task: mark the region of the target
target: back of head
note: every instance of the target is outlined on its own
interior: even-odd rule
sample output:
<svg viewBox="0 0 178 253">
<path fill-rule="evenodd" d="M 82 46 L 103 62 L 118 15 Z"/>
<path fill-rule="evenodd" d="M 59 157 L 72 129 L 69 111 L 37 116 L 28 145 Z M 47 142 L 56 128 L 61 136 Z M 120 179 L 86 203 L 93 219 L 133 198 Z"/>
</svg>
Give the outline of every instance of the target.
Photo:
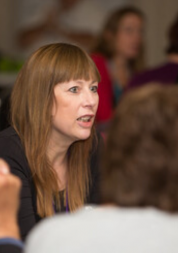
<svg viewBox="0 0 178 253">
<path fill-rule="evenodd" d="M 141 207 L 152 206 L 163 210 L 175 212 L 178 211 L 178 120 L 178 86 L 163 87 L 154 85 L 155 86 L 146 86 L 140 89 L 132 91 L 125 96 L 119 104 L 110 128 L 106 150 L 102 184 L 101 183 L 102 203 L 112 203 L 120 206 L 131 207 Z"/>
</svg>

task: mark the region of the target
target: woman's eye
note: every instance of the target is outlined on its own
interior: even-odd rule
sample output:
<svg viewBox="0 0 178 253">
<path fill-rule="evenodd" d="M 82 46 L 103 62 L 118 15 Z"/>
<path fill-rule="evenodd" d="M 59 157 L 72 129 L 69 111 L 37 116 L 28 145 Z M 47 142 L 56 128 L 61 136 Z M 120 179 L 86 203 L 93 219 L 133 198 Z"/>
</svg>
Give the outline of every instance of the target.
<svg viewBox="0 0 178 253">
<path fill-rule="evenodd" d="M 77 93 L 78 91 L 78 87 L 73 87 L 68 90 L 73 93 Z"/>
<path fill-rule="evenodd" d="M 90 88 L 92 92 L 97 92 L 98 88 L 98 86 L 93 86 Z"/>
</svg>

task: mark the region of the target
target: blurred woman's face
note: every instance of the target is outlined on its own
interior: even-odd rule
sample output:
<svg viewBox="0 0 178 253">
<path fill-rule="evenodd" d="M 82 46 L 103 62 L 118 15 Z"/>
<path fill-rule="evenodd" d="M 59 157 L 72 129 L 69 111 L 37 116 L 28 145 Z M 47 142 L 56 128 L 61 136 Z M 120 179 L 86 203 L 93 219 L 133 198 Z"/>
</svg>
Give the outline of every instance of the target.
<svg viewBox="0 0 178 253">
<path fill-rule="evenodd" d="M 143 37 L 143 20 L 138 16 L 134 14 L 127 14 L 126 16 L 121 19 L 115 38 L 115 47 L 116 53 L 118 53 L 122 56 L 128 59 L 133 59 L 137 57 L 140 51 L 142 43 Z"/>
</svg>

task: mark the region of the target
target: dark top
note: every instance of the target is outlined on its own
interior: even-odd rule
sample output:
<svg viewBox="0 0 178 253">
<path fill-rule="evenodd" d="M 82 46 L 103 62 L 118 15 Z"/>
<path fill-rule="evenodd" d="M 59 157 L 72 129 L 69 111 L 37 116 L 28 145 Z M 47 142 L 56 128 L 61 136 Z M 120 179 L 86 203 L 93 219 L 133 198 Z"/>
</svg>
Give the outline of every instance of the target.
<svg viewBox="0 0 178 253">
<path fill-rule="evenodd" d="M 15 245 L 11 244 L 3 244 L 5 245 L 0 245 L 0 253 L 22 253 L 22 248 L 19 247 Z"/>
<path fill-rule="evenodd" d="M 9 165 L 12 173 L 19 177 L 22 181 L 22 185 L 20 207 L 18 217 L 18 221 L 22 240 L 24 240 L 26 236 L 31 229 L 41 218 L 37 215 L 36 198 L 36 192 L 34 184 L 32 178 L 30 169 L 19 137 L 13 128 L 9 127 L 0 133 L 0 157 L 4 159 Z M 87 203 L 98 203 L 98 191 L 97 189 L 99 177 L 98 169 L 99 165 L 99 154 L 100 150 L 99 146 L 102 145 L 102 139 L 98 135 L 99 141 L 97 147 L 93 149 L 91 156 L 91 162 L 90 164 L 92 180 L 92 184 L 89 195 L 87 199 Z"/>
<path fill-rule="evenodd" d="M 0 253 L 21 253 L 23 250 L 24 246 L 22 242 L 16 239 L 11 238 L 7 237 L 5 238 L 0 239 Z"/>
<path fill-rule="evenodd" d="M 135 76 L 130 82 L 127 88 L 127 90 L 129 90 L 133 88 L 138 87 L 151 82 L 159 82 L 164 85 L 168 85 L 171 84 L 176 83 L 176 79 L 178 78 L 178 63 L 168 62 L 164 64 L 155 68 L 145 71 Z"/>
</svg>

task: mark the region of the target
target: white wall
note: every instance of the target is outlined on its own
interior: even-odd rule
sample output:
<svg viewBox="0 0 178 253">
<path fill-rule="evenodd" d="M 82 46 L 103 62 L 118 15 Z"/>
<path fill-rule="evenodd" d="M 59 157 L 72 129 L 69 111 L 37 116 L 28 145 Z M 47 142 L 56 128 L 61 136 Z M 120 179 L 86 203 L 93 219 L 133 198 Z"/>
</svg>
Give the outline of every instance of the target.
<svg viewBox="0 0 178 253">
<path fill-rule="evenodd" d="M 17 0 L 0 0 L 0 50 L 2 50 L 6 52 L 13 52 L 14 50 L 14 39 L 15 33 L 14 29 L 15 7 L 15 1 Z"/>
<path fill-rule="evenodd" d="M 16 54 L 16 39 L 15 41 L 16 32 L 15 30 L 16 26 L 17 12 L 18 14 L 17 8 L 18 10 L 19 1 L 17 0 L 0 0 L 0 47 L 0 51 L 3 51 L 12 54 Z M 124 4 L 129 2 L 131 0 L 94 0 L 99 2 L 108 12 L 113 9 L 117 6 L 121 6 Z"/>
<path fill-rule="evenodd" d="M 147 19 L 145 33 L 147 53 L 146 56 L 148 66 L 154 66 L 161 63 L 162 62 L 166 59 L 165 49 L 167 45 L 167 31 L 176 14 L 178 14 L 178 0 L 133 0 L 133 3 L 138 7 L 142 9 L 146 15 Z"/>
<path fill-rule="evenodd" d="M 131 2 L 133 0 L 94 0 L 97 1 L 102 5 L 103 5 L 104 8 L 109 11 L 112 11 L 114 8 L 122 6 Z"/>
<path fill-rule="evenodd" d="M 128 3 L 132 3 L 143 10 L 147 17 L 145 37 L 147 51 L 146 56 L 148 66 L 154 66 L 165 60 L 165 55 L 164 51 L 167 44 L 166 32 L 170 24 L 178 12 L 178 0 L 95 0 L 98 1 L 109 11 L 113 9 L 117 6 L 120 6 Z M 15 48 L 15 42 L 14 38 L 15 34 L 15 23 L 16 11 L 18 0 L 0 0 L 0 50 L 8 51 L 12 52 Z"/>
</svg>

